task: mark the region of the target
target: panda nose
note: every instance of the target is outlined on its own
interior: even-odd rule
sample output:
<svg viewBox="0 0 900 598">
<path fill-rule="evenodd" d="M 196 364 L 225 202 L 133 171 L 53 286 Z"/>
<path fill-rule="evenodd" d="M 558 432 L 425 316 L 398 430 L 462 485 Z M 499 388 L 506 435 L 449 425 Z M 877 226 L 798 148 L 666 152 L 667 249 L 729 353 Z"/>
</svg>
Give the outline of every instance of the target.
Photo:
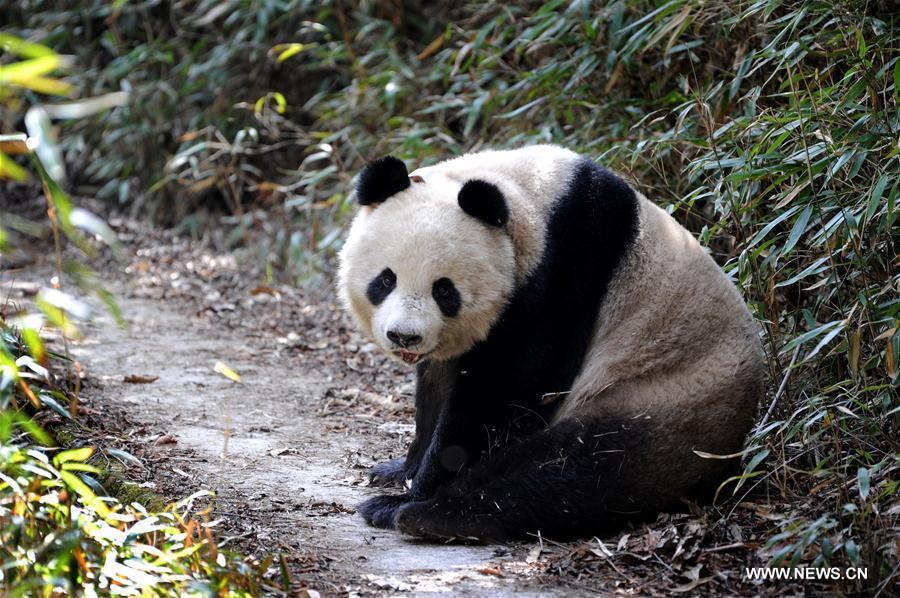
<svg viewBox="0 0 900 598">
<path fill-rule="evenodd" d="M 402 348 L 408 348 L 417 345 L 422 341 L 422 337 L 417 334 L 402 333 L 395 330 L 388 330 L 387 335 L 388 339 Z"/>
</svg>

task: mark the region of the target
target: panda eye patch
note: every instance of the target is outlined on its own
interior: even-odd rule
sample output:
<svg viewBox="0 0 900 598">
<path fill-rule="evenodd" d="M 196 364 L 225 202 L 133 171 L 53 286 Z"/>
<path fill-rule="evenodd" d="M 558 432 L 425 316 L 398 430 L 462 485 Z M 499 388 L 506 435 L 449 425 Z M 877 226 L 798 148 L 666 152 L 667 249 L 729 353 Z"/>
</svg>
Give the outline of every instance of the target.
<svg viewBox="0 0 900 598">
<path fill-rule="evenodd" d="M 389 268 L 384 268 L 375 278 L 371 280 L 366 290 L 366 294 L 371 303 L 377 306 L 392 292 L 396 285 L 396 274 Z"/>
<path fill-rule="evenodd" d="M 448 278 L 444 277 L 435 281 L 432 288 L 432 296 L 443 314 L 448 317 L 453 317 L 457 315 L 461 306 L 461 297 L 452 280 Z"/>
</svg>

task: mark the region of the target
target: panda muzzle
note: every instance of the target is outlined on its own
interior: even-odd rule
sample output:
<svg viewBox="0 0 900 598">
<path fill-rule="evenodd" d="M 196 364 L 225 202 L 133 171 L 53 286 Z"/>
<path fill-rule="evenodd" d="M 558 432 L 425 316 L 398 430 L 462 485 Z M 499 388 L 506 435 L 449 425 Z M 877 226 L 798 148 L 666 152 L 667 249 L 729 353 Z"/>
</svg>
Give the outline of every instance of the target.
<svg viewBox="0 0 900 598">
<path fill-rule="evenodd" d="M 409 364 L 415 364 L 420 361 L 423 355 L 421 354 L 408 351 L 402 349 L 397 352 L 403 361 Z"/>
<path fill-rule="evenodd" d="M 389 330 L 386 334 L 387 338 L 393 343 L 398 346 L 402 351 L 415 346 L 422 342 L 422 336 L 414 333 L 403 333 L 393 330 Z"/>
</svg>

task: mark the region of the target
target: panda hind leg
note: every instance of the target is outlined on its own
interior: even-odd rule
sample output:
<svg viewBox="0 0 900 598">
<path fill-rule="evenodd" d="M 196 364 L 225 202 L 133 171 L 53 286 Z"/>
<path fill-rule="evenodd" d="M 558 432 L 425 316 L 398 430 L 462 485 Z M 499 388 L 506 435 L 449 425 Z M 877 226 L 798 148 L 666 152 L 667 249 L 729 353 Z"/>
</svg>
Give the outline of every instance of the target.
<svg viewBox="0 0 900 598">
<path fill-rule="evenodd" d="M 489 542 L 532 537 L 539 533 L 548 538 L 564 539 L 599 533 L 614 528 L 643 511 L 647 503 L 632 498 L 647 495 L 648 490 L 632 467 L 641 461 L 640 452 L 647 438 L 631 424 L 628 428 L 609 422 L 586 424 L 575 421 L 564 421 L 529 436 L 475 465 L 429 500 L 405 503 L 399 507 L 394 524 L 402 532 L 420 537 Z"/>
</svg>

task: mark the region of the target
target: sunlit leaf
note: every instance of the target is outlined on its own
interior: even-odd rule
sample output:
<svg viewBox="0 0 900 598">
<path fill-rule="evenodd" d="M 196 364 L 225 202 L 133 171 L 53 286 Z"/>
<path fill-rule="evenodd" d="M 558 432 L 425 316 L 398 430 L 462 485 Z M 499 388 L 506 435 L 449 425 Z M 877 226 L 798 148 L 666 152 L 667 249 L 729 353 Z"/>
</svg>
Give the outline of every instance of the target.
<svg viewBox="0 0 900 598">
<path fill-rule="evenodd" d="M 102 473 L 101 469 L 95 466 L 80 462 L 67 462 L 61 465 L 61 469 L 64 471 L 77 471 L 98 474 Z"/>
<path fill-rule="evenodd" d="M 45 446 L 51 446 L 53 441 L 49 434 L 39 425 L 30 418 L 23 416 L 19 419 L 18 424 L 36 441 Z"/>
<path fill-rule="evenodd" d="M 55 54 L 51 49 L 39 44 L 26 41 L 18 37 L 5 33 L 0 32 L 0 50 L 12 53 L 25 58 L 35 58 L 47 56 L 51 56 Z"/>
<path fill-rule="evenodd" d="M 303 51 L 307 47 L 301 43 L 292 43 L 290 44 L 283 44 L 273 47 L 273 51 L 278 52 L 277 61 L 280 63 L 285 61 Z"/>
<path fill-rule="evenodd" d="M 232 369 L 223 362 L 217 361 L 214 366 L 214 371 L 221 374 L 230 380 L 237 383 L 241 382 L 241 378 L 239 374 Z"/>
<path fill-rule="evenodd" d="M 45 110 L 39 106 L 34 106 L 27 111 L 25 117 L 25 124 L 30 138 L 33 142 L 32 146 L 37 157 L 46 172 L 54 181 L 59 182 L 65 179 L 65 167 L 58 141 L 50 119 Z"/>
<path fill-rule="evenodd" d="M 28 347 L 30 353 L 36 362 L 43 363 L 46 358 L 46 353 L 43 342 L 41 339 L 39 334 L 35 328 L 29 327 L 24 327 L 20 329 L 23 339 Z"/>
<path fill-rule="evenodd" d="M 7 155 L 0 151 L 0 179 L 9 179 L 17 181 L 24 181 L 30 178 L 28 171 L 16 163 Z"/>
<path fill-rule="evenodd" d="M 27 83 L 31 79 L 51 73 L 60 67 L 61 61 L 60 57 L 54 53 L 40 55 L 37 57 L 10 64 L 4 65 L 0 72 L 0 84 L 13 84 L 28 87 Z"/>
<path fill-rule="evenodd" d="M 122 251 L 118 238 L 112 229 L 100 218 L 88 211 L 81 208 L 73 208 L 69 216 L 71 225 L 95 235 L 101 239 L 109 246 L 120 252 Z"/>
<path fill-rule="evenodd" d="M 34 303 L 47 320 L 48 324 L 58 329 L 67 337 L 76 339 L 81 338 L 81 332 L 74 322 L 72 317 L 68 316 L 65 310 L 43 301 L 38 300 Z"/>
<path fill-rule="evenodd" d="M 20 376 L 21 374 L 21 368 L 25 367 L 29 369 L 40 378 L 47 380 L 49 380 L 49 371 L 38 363 L 34 358 L 28 355 L 21 355 L 15 362 L 20 370 Z"/>
<path fill-rule="evenodd" d="M 69 95 L 73 93 L 73 87 L 68 83 L 49 77 L 34 76 L 20 81 L 10 82 L 12 84 L 27 88 L 34 92 L 50 95 Z"/>
<path fill-rule="evenodd" d="M 82 481 L 79 477 L 72 473 L 67 471 L 59 471 L 60 477 L 66 484 L 70 488 L 80 496 L 86 505 L 94 509 L 100 517 L 105 518 L 109 516 L 110 510 L 98 496 L 93 492 L 89 486 Z"/>
<path fill-rule="evenodd" d="M 94 447 L 89 446 L 80 448 L 63 451 L 56 455 L 53 460 L 54 464 L 58 466 L 64 463 L 71 461 L 82 462 L 87 460 L 94 453 Z"/>
<path fill-rule="evenodd" d="M 120 91 L 74 101 L 43 105 L 43 109 L 50 119 L 80 119 L 117 107 L 127 105 L 130 97 L 129 92 Z"/>
<path fill-rule="evenodd" d="M 36 298 L 36 302 L 48 305 L 63 310 L 74 317 L 81 319 L 87 319 L 90 315 L 91 311 L 88 304 L 70 294 L 54 288 L 43 288 L 38 294 Z"/>
</svg>

